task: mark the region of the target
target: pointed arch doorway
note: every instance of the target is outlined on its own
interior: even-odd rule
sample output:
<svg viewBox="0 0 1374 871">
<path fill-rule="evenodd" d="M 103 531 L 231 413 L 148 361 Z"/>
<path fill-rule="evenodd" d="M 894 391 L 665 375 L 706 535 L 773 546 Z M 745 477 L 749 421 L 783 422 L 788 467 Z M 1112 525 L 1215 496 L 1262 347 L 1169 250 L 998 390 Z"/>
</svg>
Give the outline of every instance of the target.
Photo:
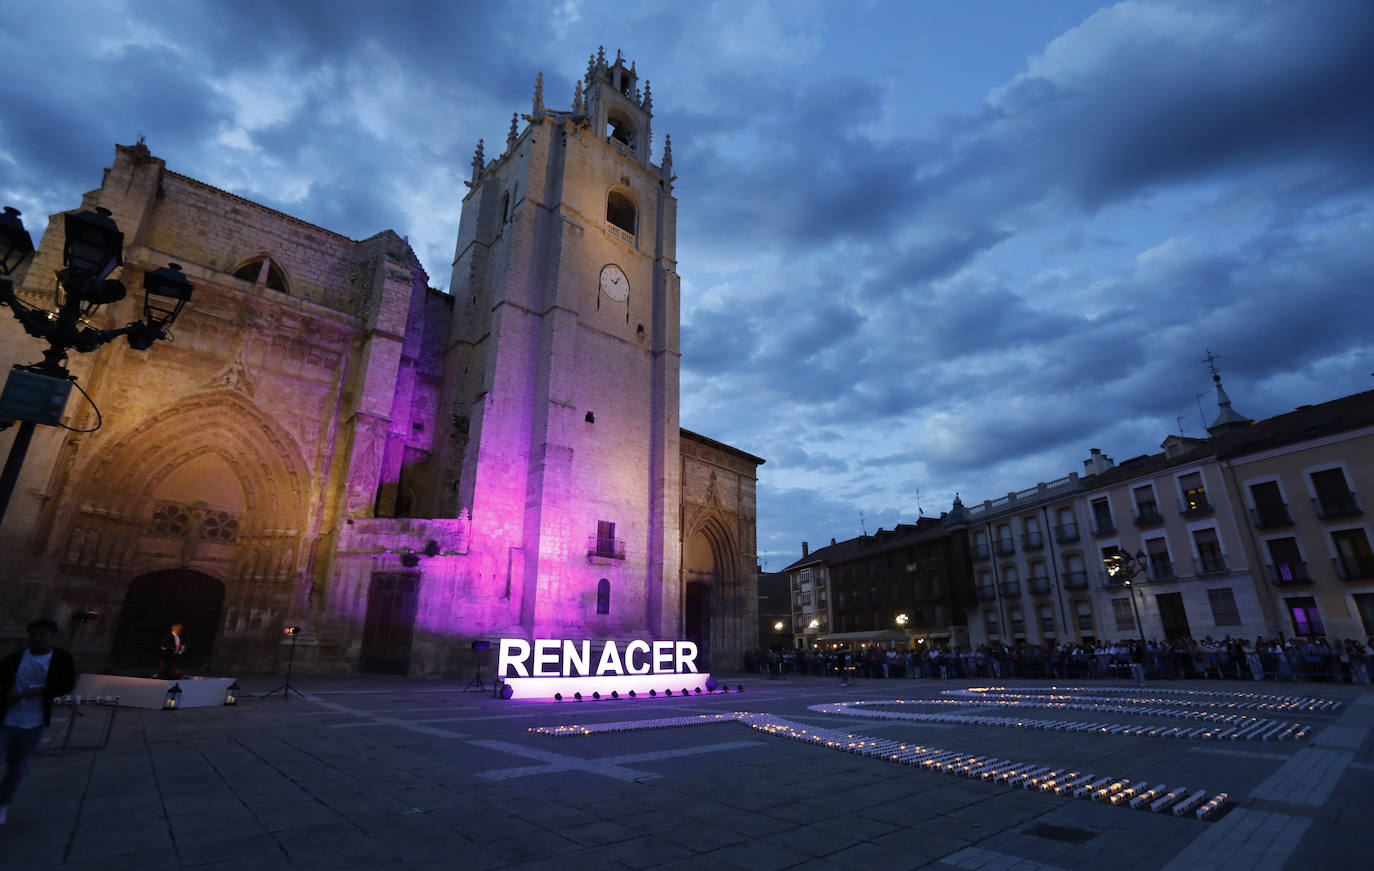
<svg viewBox="0 0 1374 871">
<path fill-rule="evenodd" d="M 729 627 L 730 582 L 735 576 L 734 567 L 737 561 L 729 534 L 718 518 L 710 517 L 699 525 L 688 541 L 683 558 L 683 632 L 685 639 L 697 644 L 700 663 L 706 668 L 713 667 L 711 652 L 722 644 Z"/>
<path fill-rule="evenodd" d="M 210 658 L 220 622 L 225 594 L 224 584 L 210 576 L 190 569 L 169 569 L 146 574 L 134 579 L 127 589 L 110 655 L 110 666 L 116 670 L 151 674 L 157 667 L 160 643 L 173 623 L 181 622 L 187 649 L 180 666 L 187 670 L 203 668 Z"/>
</svg>

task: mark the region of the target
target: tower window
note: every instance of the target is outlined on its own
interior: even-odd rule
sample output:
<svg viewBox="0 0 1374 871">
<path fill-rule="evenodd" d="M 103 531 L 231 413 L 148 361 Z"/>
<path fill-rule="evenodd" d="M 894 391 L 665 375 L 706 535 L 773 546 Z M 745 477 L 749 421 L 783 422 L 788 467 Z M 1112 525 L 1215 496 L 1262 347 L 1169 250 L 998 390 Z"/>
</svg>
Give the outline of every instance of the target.
<svg viewBox="0 0 1374 871">
<path fill-rule="evenodd" d="M 603 578 L 599 580 L 597 587 L 597 601 L 596 612 L 599 614 L 609 614 L 610 598 L 610 583 L 608 579 Z"/>
<path fill-rule="evenodd" d="M 611 190 L 607 197 L 606 216 L 607 223 L 624 231 L 632 237 L 636 234 L 636 209 L 634 203 L 625 194 L 618 190 Z"/>
<path fill-rule="evenodd" d="M 632 150 L 636 149 L 636 132 L 631 122 L 623 115 L 613 112 L 608 115 L 606 132 L 609 139 L 619 143 Z"/>
<path fill-rule="evenodd" d="M 280 268 L 278 264 L 270 257 L 257 257 L 244 264 L 233 272 L 234 277 L 250 282 L 256 285 L 261 284 L 269 289 L 284 293 L 288 293 L 284 272 Z"/>
</svg>

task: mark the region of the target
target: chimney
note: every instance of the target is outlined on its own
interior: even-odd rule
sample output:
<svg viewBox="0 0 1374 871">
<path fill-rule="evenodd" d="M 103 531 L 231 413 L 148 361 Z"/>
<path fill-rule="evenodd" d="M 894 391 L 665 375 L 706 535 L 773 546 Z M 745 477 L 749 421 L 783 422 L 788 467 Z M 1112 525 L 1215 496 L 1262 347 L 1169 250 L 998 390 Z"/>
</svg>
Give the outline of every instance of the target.
<svg viewBox="0 0 1374 871">
<path fill-rule="evenodd" d="M 804 541 L 802 543 L 802 554 L 803 558 L 809 556 L 809 546 L 808 542 Z"/>
<path fill-rule="evenodd" d="M 1100 449 L 1093 448 L 1089 459 L 1084 461 L 1084 475 L 1089 476 L 1099 474 L 1115 467 L 1114 461 L 1108 456 L 1104 455 Z"/>
<path fill-rule="evenodd" d="M 831 543 L 832 546 L 836 544 L 837 543 L 835 538 L 833 537 L 832 536 Z"/>
</svg>

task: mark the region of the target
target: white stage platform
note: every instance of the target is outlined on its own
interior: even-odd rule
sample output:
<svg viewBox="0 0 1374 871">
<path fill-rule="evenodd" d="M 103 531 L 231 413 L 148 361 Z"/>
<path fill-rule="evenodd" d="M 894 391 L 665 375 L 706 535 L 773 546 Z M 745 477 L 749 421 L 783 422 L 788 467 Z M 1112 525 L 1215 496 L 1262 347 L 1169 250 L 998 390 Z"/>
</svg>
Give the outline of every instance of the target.
<svg viewBox="0 0 1374 871">
<path fill-rule="evenodd" d="M 176 680 L 153 679 L 99 674 L 81 674 L 72 695 L 80 696 L 119 696 L 120 706 L 155 709 L 163 709 L 168 689 L 175 683 L 183 690 L 178 703 L 178 708 L 216 706 L 223 705 L 227 688 L 234 682 L 234 678 L 212 678 L 186 677 Z"/>
</svg>

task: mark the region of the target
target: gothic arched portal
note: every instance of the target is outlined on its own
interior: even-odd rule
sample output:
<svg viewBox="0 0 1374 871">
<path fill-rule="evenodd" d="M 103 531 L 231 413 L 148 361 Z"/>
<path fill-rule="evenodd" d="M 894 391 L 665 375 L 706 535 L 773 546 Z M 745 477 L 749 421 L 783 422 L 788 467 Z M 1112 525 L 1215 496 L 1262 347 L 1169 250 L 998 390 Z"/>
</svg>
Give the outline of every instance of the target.
<svg viewBox="0 0 1374 871">
<path fill-rule="evenodd" d="M 183 635 L 187 648 L 181 664 L 183 669 L 203 668 L 209 660 L 219 628 L 225 593 L 224 584 L 211 576 L 188 569 L 170 569 L 148 573 L 134 579 L 127 588 L 120 613 L 110 657 L 112 666 L 120 670 L 152 673 L 159 658 L 159 644 L 173 623 L 180 622 L 184 625 Z"/>
<path fill-rule="evenodd" d="M 740 597 L 739 554 L 738 547 L 719 516 L 711 515 L 700 522 L 688 540 L 683 555 L 683 636 L 698 645 L 702 663 L 710 667 L 712 649 L 732 647 L 734 634 L 738 631 Z"/>
</svg>

